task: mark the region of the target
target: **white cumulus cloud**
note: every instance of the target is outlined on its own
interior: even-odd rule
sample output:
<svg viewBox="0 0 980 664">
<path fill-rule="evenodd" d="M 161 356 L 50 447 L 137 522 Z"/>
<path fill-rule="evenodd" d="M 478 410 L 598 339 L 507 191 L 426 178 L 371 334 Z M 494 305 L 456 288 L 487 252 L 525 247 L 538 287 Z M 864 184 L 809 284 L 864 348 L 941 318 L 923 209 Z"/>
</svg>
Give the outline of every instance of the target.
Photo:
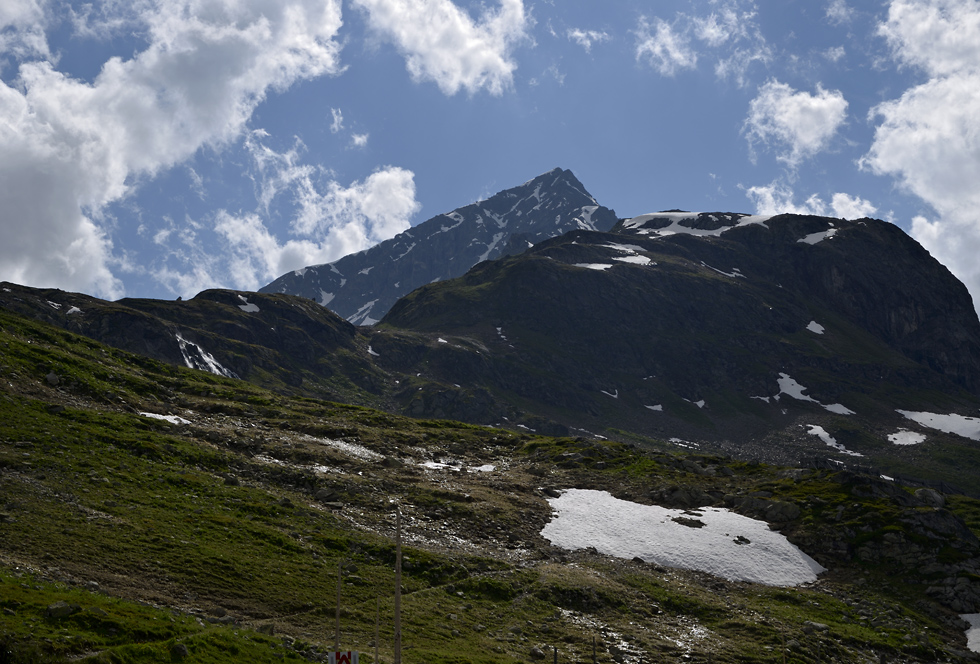
<svg viewBox="0 0 980 664">
<path fill-rule="evenodd" d="M 91 83 L 69 78 L 48 61 L 21 62 L 14 86 L 0 82 L 0 208 L 4 209 L 5 241 L 0 247 L 0 278 L 36 285 L 61 286 L 113 297 L 123 294 L 121 284 L 113 273 L 112 241 L 100 223 L 103 207 L 126 196 L 136 177 L 151 176 L 191 157 L 203 145 L 221 146 L 239 137 L 257 104 L 272 90 L 285 89 L 297 80 L 340 71 L 338 44 L 333 40 L 341 26 L 340 0 L 242 0 L 232 3 L 219 0 L 187 0 L 149 5 L 141 17 L 149 46 L 129 59 L 111 58 Z"/>
<path fill-rule="evenodd" d="M 750 103 L 749 111 L 743 130 L 751 147 L 758 143 L 778 148 L 777 158 L 794 168 L 804 159 L 826 149 L 845 120 L 848 104 L 840 91 L 828 91 L 817 85 L 816 94 L 794 90 L 791 86 L 771 79 L 760 88 L 758 94 Z"/>
<path fill-rule="evenodd" d="M 980 218 L 975 211 L 980 208 L 980 80 L 980 3 L 974 0 L 892 0 L 886 20 L 879 25 L 879 34 L 886 39 L 898 64 L 922 71 L 929 79 L 905 91 L 899 98 L 881 103 L 870 112 L 871 119 L 879 122 L 872 144 L 862 164 L 877 174 L 894 176 L 909 191 L 933 207 L 937 214 L 932 220 L 920 215 L 912 220 L 912 235 L 968 285 L 976 302 L 980 302 Z"/>
<path fill-rule="evenodd" d="M 812 194 L 802 203 L 795 203 L 795 192 L 785 184 L 777 181 L 766 185 L 756 186 L 746 189 L 746 196 L 753 201 L 756 213 L 762 215 L 772 215 L 785 213 L 833 216 L 848 219 L 857 219 L 873 215 L 878 210 L 871 202 L 856 196 L 841 192 L 833 193 L 829 206 L 818 194 Z"/>
<path fill-rule="evenodd" d="M 462 88 L 472 95 L 482 89 L 499 96 L 513 84 L 513 73 L 518 67 L 511 54 L 515 46 L 528 38 L 530 19 L 521 0 L 502 0 L 496 11 L 487 9 L 477 21 L 449 0 L 353 0 L 353 4 L 363 10 L 372 29 L 395 45 L 405 58 L 408 71 L 415 81 L 434 81 L 445 95 L 454 95 Z"/>
<path fill-rule="evenodd" d="M 4 59 L 12 56 L 16 59 L 31 57 L 49 58 L 51 54 L 44 31 L 47 21 L 46 3 L 42 0 L 4 0 L 0 5 L 0 71 L 4 70 Z"/>
</svg>

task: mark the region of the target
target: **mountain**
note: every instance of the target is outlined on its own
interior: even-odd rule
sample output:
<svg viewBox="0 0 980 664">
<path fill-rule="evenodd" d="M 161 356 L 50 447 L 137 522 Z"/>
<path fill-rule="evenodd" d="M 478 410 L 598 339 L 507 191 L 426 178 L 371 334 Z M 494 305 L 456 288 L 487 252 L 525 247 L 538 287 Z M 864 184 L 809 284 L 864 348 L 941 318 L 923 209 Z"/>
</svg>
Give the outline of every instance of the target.
<svg viewBox="0 0 980 664">
<path fill-rule="evenodd" d="M 902 480 L 980 494 L 980 323 L 966 288 L 896 225 L 870 219 L 852 221 L 801 215 L 759 217 L 730 213 L 689 213 L 673 211 L 618 221 L 608 232 L 579 229 L 537 243 L 518 254 L 481 262 L 461 277 L 429 284 L 400 299 L 377 326 L 355 326 L 307 298 L 290 295 L 211 290 L 185 302 L 129 299 L 111 303 L 82 295 L 2 284 L 0 306 L 118 347 L 170 363 L 233 377 L 289 395 L 332 400 L 411 416 L 452 420 L 542 434 L 620 440 L 658 448 L 683 448 L 776 464 L 857 467 Z"/>
<path fill-rule="evenodd" d="M 356 325 L 371 325 L 381 318 L 400 297 L 423 285 L 460 276 L 477 263 L 520 251 L 543 240 L 575 229 L 608 230 L 618 220 L 613 211 L 599 205 L 570 171 L 556 168 L 517 187 L 503 191 L 487 199 L 432 218 L 371 248 L 328 264 L 308 267 L 285 274 L 261 289 L 261 293 L 285 293 L 312 299 Z"/>
<path fill-rule="evenodd" d="M 896 225 L 870 219 L 853 221 L 796 215 L 770 217 L 673 212 L 622 220 L 611 232 L 575 231 L 539 244 L 520 255 L 480 264 L 460 279 L 426 286 L 401 299 L 371 334 L 379 366 L 391 371 L 419 371 L 435 385 L 406 396 L 417 414 L 473 419 L 473 401 L 488 404 L 484 417 L 511 415 L 514 410 L 535 415 L 514 422 L 540 431 L 647 437 L 779 463 L 798 463 L 812 456 L 886 468 L 888 474 L 924 475 L 977 488 L 980 463 L 980 382 L 980 323 L 966 288 Z M 925 426 L 944 419 L 967 427 L 965 437 Z M 932 444 L 904 446 L 893 442 L 902 431 L 913 432 Z M 444 341 L 422 348 L 403 332 L 436 335 Z M 943 455 L 958 461 L 940 470 L 935 461 Z"/>
<path fill-rule="evenodd" d="M 322 398 L 355 403 L 373 402 L 372 394 L 381 392 L 386 375 L 374 366 L 362 335 L 358 335 L 354 326 L 306 298 L 210 289 L 189 300 L 172 301 L 128 298 L 112 303 L 90 296 L 53 289 L 33 289 L 5 282 L 0 289 L 0 307 L 89 337 L 107 345 L 179 366 L 202 370 L 220 376 L 237 378 L 287 394 L 295 390 Z"/>
</svg>

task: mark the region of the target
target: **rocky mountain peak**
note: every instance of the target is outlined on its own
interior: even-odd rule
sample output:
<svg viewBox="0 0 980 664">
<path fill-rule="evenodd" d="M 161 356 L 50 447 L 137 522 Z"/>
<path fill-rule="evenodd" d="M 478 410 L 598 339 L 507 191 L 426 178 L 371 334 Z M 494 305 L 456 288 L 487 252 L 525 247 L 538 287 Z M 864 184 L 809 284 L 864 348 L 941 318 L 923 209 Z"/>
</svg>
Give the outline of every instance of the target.
<svg viewBox="0 0 980 664">
<path fill-rule="evenodd" d="M 515 253 L 544 240 L 577 229 L 608 231 L 617 221 L 615 212 L 598 204 L 571 171 L 555 168 L 520 185 L 500 192 L 489 198 L 434 217 L 368 250 L 346 256 L 332 263 L 309 267 L 285 274 L 260 290 L 265 293 L 284 293 L 311 298 L 356 325 L 370 325 L 381 319 L 398 299 L 420 286 L 461 276 L 475 264 Z"/>
</svg>

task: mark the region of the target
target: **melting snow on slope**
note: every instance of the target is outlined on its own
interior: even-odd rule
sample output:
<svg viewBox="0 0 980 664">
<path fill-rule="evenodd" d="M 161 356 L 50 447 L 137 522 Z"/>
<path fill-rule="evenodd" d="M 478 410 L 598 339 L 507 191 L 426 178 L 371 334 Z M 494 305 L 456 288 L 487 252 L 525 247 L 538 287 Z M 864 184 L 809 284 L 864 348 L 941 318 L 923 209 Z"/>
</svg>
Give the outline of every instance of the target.
<svg viewBox="0 0 980 664">
<path fill-rule="evenodd" d="M 798 243 L 804 243 L 814 245 L 824 240 L 832 238 L 836 233 L 838 229 L 832 227 L 825 231 L 810 234 L 798 240 Z"/>
<path fill-rule="evenodd" d="M 970 625 L 966 632 L 968 649 L 972 652 L 980 652 L 980 614 L 962 614 L 960 617 Z"/>
<path fill-rule="evenodd" d="M 763 224 L 771 218 L 769 216 L 753 215 L 741 215 L 734 226 L 722 226 L 713 230 L 692 228 L 681 224 L 682 221 L 695 220 L 703 213 L 693 212 L 667 213 L 662 212 L 641 215 L 628 220 L 623 223 L 623 229 L 636 229 L 636 232 L 642 235 L 663 236 L 677 234 L 685 234 L 697 236 L 719 236 L 733 228 L 755 224 Z M 670 225 L 660 229 L 643 228 L 644 224 L 655 219 L 663 219 L 671 221 Z"/>
<path fill-rule="evenodd" d="M 807 326 L 806 329 L 816 334 L 820 335 L 824 335 L 825 328 L 821 325 L 815 321 L 811 321 Z"/>
<path fill-rule="evenodd" d="M 175 337 L 177 341 L 186 366 L 189 368 L 205 371 L 230 378 L 238 378 L 237 374 L 223 367 L 213 356 L 198 345 L 183 338 L 180 333 L 175 333 Z"/>
<path fill-rule="evenodd" d="M 369 316 L 378 299 L 367 302 L 361 308 L 346 320 L 355 325 L 371 326 L 379 321 Z"/>
<path fill-rule="evenodd" d="M 573 266 L 584 268 L 602 271 L 613 267 L 612 264 L 590 263 L 578 263 Z"/>
<path fill-rule="evenodd" d="M 810 435 L 814 435 L 821 439 L 825 444 L 846 455 L 858 457 L 864 456 L 863 454 L 851 451 L 847 449 L 836 441 L 826 430 L 819 426 L 815 425 L 805 425 L 810 427 L 808 432 Z"/>
<path fill-rule="evenodd" d="M 449 470 L 454 472 L 458 472 L 462 470 L 464 466 L 430 461 L 419 464 L 420 466 L 430 470 Z M 490 472 L 494 471 L 496 467 L 491 464 L 483 464 L 485 465 L 467 467 L 466 470 L 470 472 Z"/>
<path fill-rule="evenodd" d="M 926 436 L 923 434 L 902 429 L 897 432 L 888 435 L 888 440 L 895 445 L 903 445 L 901 446 L 920 444 L 926 440 Z"/>
<path fill-rule="evenodd" d="M 834 404 L 826 405 L 802 393 L 808 389 L 801 385 L 788 375 L 780 372 L 778 382 L 780 389 L 779 395 L 786 394 L 798 400 L 810 402 L 814 403 L 833 413 L 844 415 L 851 415 L 855 413 L 841 404 Z"/>
<path fill-rule="evenodd" d="M 592 547 L 602 553 L 628 559 L 635 557 L 665 566 L 704 571 L 731 580 L 749 581 L 776 586 L 793 586 L 814 581 L 825 569 L 778 533 L 770 530 L 767 523 L 739 515 L 722 508 L 707 508 L 687 511 L 639 504 L 617 499 L 604 491 L 570 489 L 557 498 L 548 500 L 555 512 L 554 517 L 540 533 L 554 545 L 571 550 Z M 688 527 L 672 519 L 684 517 L 702 522 L 704 527 Z"/>
<path fill-rule="evenodd" d="M 245 304 L 238 305 L 241 310 L 247 313 L 256 313 L 260 311 L 259 307 L 256 305 L 248 302 L 248 300 L 242 295 L 238 295 L 238 298 Z"/>
<path fill-rule="evenodd" d="M 147 412 L 139 412 L 139 415 L 150 418 L 169 422 L 176 425 L 181 425 L 192 424 L 189 420 L 183 418 L 175 415 L 163 415 Z"/>
<path fill-rule="evenodd" d="M 663 412 L 663 408 L 662 404 L 658 404 L 656 405 L 650 406 L 646 406 L 644 407 L 648 409 L 657 412 Z"/>
<path fill-rule="evenodd" d="M 654 262 L 648 256 L 634 255 L 626 255 L 628 256 L 614 257 L 613 260 L 638 265 L 649 265 Z"/>
<path fill-rule="evenodd" d="M 738 268 L 733 268 L 732 272 L 725 272 L 719 269 L 713 267 L 707 264 L 703 261 L 701 261 L 701 265 L 717 273 L 730 278 L 745 278 Z"/>
<path fill-rule="evenodd" d="M 902 415 L 924 426 L 948 433 L 959 435 L 973 440 L 980 441 L 980 419 L 953 414 L 944 415 L 926 412 L 919 412 L 896 410 Z"/>
</svg>

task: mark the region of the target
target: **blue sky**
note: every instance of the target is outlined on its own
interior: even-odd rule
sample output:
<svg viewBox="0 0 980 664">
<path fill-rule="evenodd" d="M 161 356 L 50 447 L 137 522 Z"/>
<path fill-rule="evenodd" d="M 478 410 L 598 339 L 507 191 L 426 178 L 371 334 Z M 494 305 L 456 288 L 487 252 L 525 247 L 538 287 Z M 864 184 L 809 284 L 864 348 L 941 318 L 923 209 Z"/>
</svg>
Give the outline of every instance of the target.
<svg viewBox="0 0 980 664">
<path fill-rule="evenodd" d="M 536 0 L 106 0 L 76 4 L 49 0 L 3 0 L 0 20 L 0 279 L 36 286 L 55 286 L 105 297 L 188 297 L 207 287 L 257 289 L 288 270 L 330 261 L 372 245 L 426 219 L 515 185 L 557 166 L 571 169 L 599 201 L 624 217 L 670 208 L 768 213 L 794 211 L 852 218 L 868 215 L 892 221 L 911 233 L 980 297 L 980 2 L 976 0 L 661 0 Z"/>
</svg>

